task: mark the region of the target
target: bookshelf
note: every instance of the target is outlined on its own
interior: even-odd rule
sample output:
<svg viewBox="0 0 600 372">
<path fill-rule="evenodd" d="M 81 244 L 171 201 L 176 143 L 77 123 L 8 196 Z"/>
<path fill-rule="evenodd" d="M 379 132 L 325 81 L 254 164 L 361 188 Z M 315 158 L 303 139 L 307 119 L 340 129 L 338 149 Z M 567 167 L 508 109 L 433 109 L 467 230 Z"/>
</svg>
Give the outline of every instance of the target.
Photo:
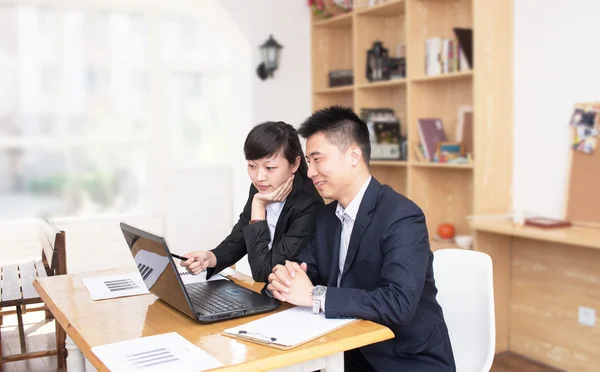
<svg viewBox="0 0 600 372">
<path fill-rule="evenodd" d="M 437 241 L 435 237 L 437 226 L 442 223 L 453 223 L 457 234 L 475 234 L 465 216 L 482 213 L 504 213 L 511 208 L 512 162 L 512 1 L 500 0 L 389 0 L 377 5 L 356 7 L 353 11 L 324 20 L 312 19 L 311 35 L 312 57 L 312 110 L 335 104 L 350 106 L 359 114 L 362 108 L 387 107 L 394 109 L 396 116 L 400 119 L 402 135 L 407 137 L 407 161 L 375 160 L 371 162 L 371 173 L 381 182 L 387 184 L 416 202 L 425 212 L 433 250 L 457 246 L 452 243 Z M 473 107 L 474 126 L 473 141 L 473 164 L 447 164 L 418 161 L 413 147 L 420 142 L 417 123 L 419 118 L 441 118 L 449 140 L 455 138 L 458 122 L 458 108 L 465 105 Z M 425 40 L 434 37 L 454 39 L 453 27 L 473 28 L 474 69 L 429 76 L 425 74 Z M 366 52 L 375 40 L 382 41 L 391 56 L 395 56 L 395 46 L 400 43 L 405 43 L 407 78 L 370 83 L 366 77 Z M 328 89 L 328 72 L 339 69 L 352 69 L 354 73 L 354 85 Z M 365 4 L 369 2 L 354 0 L 355 4 Z"/>
<path fill-rule="evenodd" d="M 313 110 L 334 104 L 350 106 L 359 114 L 362 107 L 392 107 L 401 122 L 401 133 L 408 137 L 407 161 L 371 161 L 371 172 L 374 177 L 415 201 L 425 212 L 433 250 L 457 246 L 453 243 L 434 239 L 439 223 L 455 224 L 457 234 L 475 235 L 474 249 L 491 254 L 494 264 L 497 352 L 508 350 L 509 325 L 508 287 L 505 283 L 511 264 L 507 254 L 510 241 L 505 235 L 474 233 L 474 228 L 466 219 L 467 215 L 490 214 L 503 214 L 512 209 L 513 85 L 513 2 L 509 0 L 388 0 L 382 4 L 357 8 L 351 12 L 326 20 L 311 20 L 312 99 Z M 464 165 L 422 162 L 415 156 L 414 145 L 420 142 L 417 124 L 419 118 L 440 117 L 449 140 L 454 138 L 458 122 L 458 108 L 462 105 L 473 106 L 473 163 Z M 474 69 L 432 76 L 425 76 L 425 40 L 432 37 L 453 38 L 453 27 L 468 27 L 473 29 Z M 383 41 L 392 56 L 397 43 L 406 43 L 407 78 L 370 83 L 366 78 L 366 52 L 375 40 Z M 328 88 L 328 72 L 336 69 L 353 69 L 355 82 L 351 86 Z M 366 1 L 355 0 L 356 5 Z"/>
</svg>

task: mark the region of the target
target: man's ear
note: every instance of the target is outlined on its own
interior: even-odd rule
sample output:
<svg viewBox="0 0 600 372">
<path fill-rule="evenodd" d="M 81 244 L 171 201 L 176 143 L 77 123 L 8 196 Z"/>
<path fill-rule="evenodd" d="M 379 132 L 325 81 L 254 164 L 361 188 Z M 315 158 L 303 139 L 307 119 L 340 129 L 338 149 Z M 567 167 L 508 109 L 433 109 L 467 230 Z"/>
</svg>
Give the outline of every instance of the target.
<svg viewBox="0 0 600 372">
<path fill-rule="evenodd" d="M 293 173 L 295 173 L 298 169 L 300 165 L 301 159 L 301 157 L 299 156 L 297 156 L 293 165 L 292 172 Z"/>
<path fill-rule="evenodd" d="M 351 164 L 354 167 L 358 165 L 362 156 L 362 151 L 360 147 L 358 146 L 352 146 L 350 150 Z"/>
</svg>

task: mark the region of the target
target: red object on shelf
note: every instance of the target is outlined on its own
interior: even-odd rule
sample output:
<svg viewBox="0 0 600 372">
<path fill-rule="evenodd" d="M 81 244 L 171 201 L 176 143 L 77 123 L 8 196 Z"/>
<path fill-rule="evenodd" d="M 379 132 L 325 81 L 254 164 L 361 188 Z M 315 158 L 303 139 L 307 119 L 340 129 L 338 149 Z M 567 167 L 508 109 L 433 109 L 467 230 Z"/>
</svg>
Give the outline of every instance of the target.
<svg viewBox="0 0 600 372">
<path fill-rule="evenodd" d="M 525 219 L 525 225 L 530 226 L 548 229 L 553 228 L 568 227 L 572 225 L 572 223 L 568 221 L 544 217 L 531 217 Z"/>
<path fill-rule="evenodd" d="M 454 225 L 448 223 L 444 223 L 439 225 L 437 231 L 438 236 L 443 239 L 450 239 L 454 238 L 455 234 L 455 229 Z"/>
</svg>

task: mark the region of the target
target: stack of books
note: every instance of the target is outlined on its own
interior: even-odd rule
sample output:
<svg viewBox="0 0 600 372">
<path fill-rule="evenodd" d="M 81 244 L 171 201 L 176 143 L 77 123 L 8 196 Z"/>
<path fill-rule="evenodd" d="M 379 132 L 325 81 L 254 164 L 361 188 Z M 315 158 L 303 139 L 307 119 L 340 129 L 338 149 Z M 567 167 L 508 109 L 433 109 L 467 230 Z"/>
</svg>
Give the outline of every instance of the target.
<svg viewBox="0 0 600 372">
<path fill-rule="evenodd" d="M 425 75 L 430 76 L 448 73 L 457 72 L 470 70 L 470 67 L 460 43 L 456 40 L 452 39 L 445 39 L 438 37 L 425 39 Z"/>
</svg>

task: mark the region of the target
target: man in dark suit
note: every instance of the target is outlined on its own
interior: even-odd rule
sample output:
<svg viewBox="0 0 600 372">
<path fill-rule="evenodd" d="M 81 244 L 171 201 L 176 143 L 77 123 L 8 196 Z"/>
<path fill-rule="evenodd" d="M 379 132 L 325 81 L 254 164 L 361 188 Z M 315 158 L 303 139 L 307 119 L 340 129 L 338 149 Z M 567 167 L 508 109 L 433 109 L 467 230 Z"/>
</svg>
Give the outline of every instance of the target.
<svg viewBox="0 0 600 372">
<path fill-rule="evenodd" d="M 326 205 L 317 218 L 315 231 L 310 243 L 298 256 L 300 264 L 289 261 L 274 268 L 267 288 L 275 298 L 302 306 L 312 306 L 315 313 L 324 311 L 326 318 L 342 318 L 349 317 L 369 320 L 390 327 L 396 338 L 345 352 L 345 371 L 456 371 L 452 349 L 442 311 L 436 300 L 437 291 L 434 280 L 432 265 L 433 255 L 430 249 L 427 227 L 423 212 L 415 203 L 374 179 L 369 172 L 370 145 L 368 129 L 365 123 L 349 109 L 333 106 L 316 112 L 301 125 L 299 133 L 307 139 L 306 152 L 309 163 L 308 174 L 323 197 L 338 201 Z"/>
</svg>

